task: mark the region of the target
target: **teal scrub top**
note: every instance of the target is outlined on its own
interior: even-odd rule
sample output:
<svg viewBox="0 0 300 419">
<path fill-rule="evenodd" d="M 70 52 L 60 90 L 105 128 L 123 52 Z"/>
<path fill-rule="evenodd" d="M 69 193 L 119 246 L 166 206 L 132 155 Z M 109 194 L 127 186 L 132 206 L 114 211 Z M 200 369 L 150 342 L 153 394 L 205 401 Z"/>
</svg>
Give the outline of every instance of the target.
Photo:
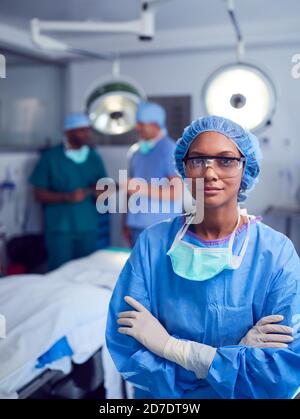
<svg viewBox="0 0 300 419">
<path fill-rule="evenodd" d="M 84 163 L 77 164 L 65 156 L 63 143 L 48 150 L 44 151 L 29 180 L 33 186 L 55 192 L 71 192 L 79 188 L 85 188 L 94 187 L 99 179 L 107 176 L 102 159 L 92 148 L 87 159 Z M 65 203 L 45 204 L 45 231 L 50 232 L 77 233 L 83 233 L 97 229 L 99 218 L 96 208 L 96 200 L 94 195 L 90 194 L 82 201 L 78 203 Z"/>
</svg>

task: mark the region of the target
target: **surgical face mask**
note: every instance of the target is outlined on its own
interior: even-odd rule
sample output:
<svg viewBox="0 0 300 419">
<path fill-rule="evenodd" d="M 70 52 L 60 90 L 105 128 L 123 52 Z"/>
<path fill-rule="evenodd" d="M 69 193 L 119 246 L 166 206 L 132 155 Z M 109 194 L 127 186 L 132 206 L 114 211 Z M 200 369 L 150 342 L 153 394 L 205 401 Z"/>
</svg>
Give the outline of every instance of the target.
<svg viewBox="0 0 300 419">
<path fill-rule="evenodd" d="M 65 149 L 65 153 L 66 157 L 70 159 L 75 163 L 79 164 L 84 163 L 87 159 L 89 155 L 90 149 L 87 145 L 85 145 L 78 149 Z"/>
<path fill-rule="evenodd" d="M 170 256 L 173 269 L 176 274 L 186 279 L 196 281 L 204 281 L 214 277 L 225 269 L 238 269 L 242 261 L 248 245 L 250 233 L 250 220 L 247 216 L 248 221 L 246 237 L 239 255 L 233 255 L 232 251 L 235 235 L 239 224 L 241 212 L 239 208 L 239 213 L 238 222 L 233 232 L 230 237 L 228 248 L 202 248 L 186 242 L 182 240 L 184 235 L 196 215 L 191 215 L 181 230 L 180 228 L 171 247 L 167 253 Z"/>
<path fill-rule="evenodd" d="M 139 143 L 139 151 L 143 154 L 148 154 L 154 147 L 157 141 L 155 140 L 140 140 Z"/>
</svg>

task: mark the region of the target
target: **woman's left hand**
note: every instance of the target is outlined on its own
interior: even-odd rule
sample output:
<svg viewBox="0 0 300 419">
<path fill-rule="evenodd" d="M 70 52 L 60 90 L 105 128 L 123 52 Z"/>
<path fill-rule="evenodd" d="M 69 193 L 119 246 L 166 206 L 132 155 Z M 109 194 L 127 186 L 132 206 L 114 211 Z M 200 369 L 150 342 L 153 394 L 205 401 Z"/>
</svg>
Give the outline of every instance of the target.
<svg viewBox="0 0 300 419">
<path fill-rule="evenodd" d="M 168 333 L 158 320 L 141 304 L 137 300 L 127 295 L 124 299 L 127 303 L 135 309 L 135 311 L 127 311 L 119 313 L 117 323 L 126 327 L 119 327 L 118 332 L 125 334 L 134 338 L 137 340 L 149 350 L 159 356 L 163 357 L 164 349 L 166 344 L 170 337 Z"/>
</svg>

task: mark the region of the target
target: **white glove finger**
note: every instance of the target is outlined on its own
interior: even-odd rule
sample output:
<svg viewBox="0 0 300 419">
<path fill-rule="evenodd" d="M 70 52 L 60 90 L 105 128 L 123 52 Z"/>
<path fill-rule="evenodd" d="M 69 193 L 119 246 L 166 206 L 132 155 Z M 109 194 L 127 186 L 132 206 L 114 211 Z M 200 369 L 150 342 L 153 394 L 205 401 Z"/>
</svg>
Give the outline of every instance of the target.
<svg viewBox="0 0 300 419">
<path fill-rule="evenodd" d="M 134 320 L 133 320 L 129 318 L 121 318 L 117 320 L 117 322 L 119 325 L 123 325 L 127 326 L 134 327 Z"/>
<path fill-rule="evenodd" d="M 263 343 L 258 343 L 254 346 L 256 347 L 261 348 L 286 348 L 289 346 L 285 343 L 277 342 L 265 342 Z"/>
<path fill-rule="evenodd" d="M 118 332 L 122 334 L 123 334 L 134 337 L 134 333 L 133 328 L 127 327 L 120 327 L 119 329 L 118 327 Z"/>
<path fill-rule="evenodd" d="M 262 318 L 255 324 L 258 326 L 260 326 L 272 323 L 276 323 L 282 321 L 284 318 L 284 316 L 280 315 L 270 315 Z"/>
<path fill-rule="evenodd" d="M 260 332 L 267 334 L 270 333 L 287 334 L 291 334 L 293 333 L 293 329 L 287 326 L 283 325 L 278 325 L 266 324 L 268 325 L 260 326 L 259 328 Z"/>
<path fill-rule="evenodd" d="M 272 334 L 266 334 L 259 338 L 264 342 L 276 342 L 289 343 L 293 341 L 294 339 L 293 337 L 288 335 Z"/>
<path fill-rule="evenodd" d="M 145 307 L 136 300 L 133 298 L 129 296 L 125 296 L 124 299 L 126 302 L 128 304 L 138 311 L 142 312 L 143 311 L 148 310 Z"/>
<path fill-rule="evenodd" d="M 118 313 L 118 317 L 120 318 L 124 317 L 131 318 L 136 318 L 137 312 L 135 311 L 126 311 Z"/>
</svg>

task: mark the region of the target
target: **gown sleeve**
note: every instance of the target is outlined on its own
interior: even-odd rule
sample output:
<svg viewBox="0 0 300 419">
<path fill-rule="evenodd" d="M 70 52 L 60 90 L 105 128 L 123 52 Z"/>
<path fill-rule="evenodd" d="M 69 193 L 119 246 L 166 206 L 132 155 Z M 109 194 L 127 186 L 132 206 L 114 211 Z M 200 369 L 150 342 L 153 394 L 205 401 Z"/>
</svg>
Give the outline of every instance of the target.
<svg viewBox="0 0 300 419">
<path fill-rule="evenodd" d="M 294 341 L 286 348 L 267 348 L 263 349 L 240 346 L 219 347 L 208 372 L 207 381 L 222 398 L 293 398 L 300 389 L 300 285 L 300 265 L 299 258 L 290 240 L 285 241 L 276 263 L 277 269 L 273 276 L 267 295 L 263 311 L 263 316 L 274 314 L 280 314 L 284 316 L 282 323 L 293 328 Z"/>
<path fill-rule="evenodd" d="M 187 371 L 173 362 L 168 361 L 152 353 L 132 337 L 118 333 L 117 314 L 122 311 L 133 310 L 123 299 L 127 294 L 136 299 L 149 310 L 151 311 L 150 288 L 151 267 L 148 261 L 147 248 L 143 232 L 140 236 L 134 248 L 130 257 L 122 271 L 115 287 L 110 303 L 106 328 L 106 341 L 108 349 L 117 368 L 125 380 L 129 381 L 136 387 L 142 390 L 150 392 L 151 396 L 158 398 L 169 398 L 171 393 L 173 398 L 180 398 L 185 391 L 196 389 L 200 382 L 192 371 Z"/>
</svg>

